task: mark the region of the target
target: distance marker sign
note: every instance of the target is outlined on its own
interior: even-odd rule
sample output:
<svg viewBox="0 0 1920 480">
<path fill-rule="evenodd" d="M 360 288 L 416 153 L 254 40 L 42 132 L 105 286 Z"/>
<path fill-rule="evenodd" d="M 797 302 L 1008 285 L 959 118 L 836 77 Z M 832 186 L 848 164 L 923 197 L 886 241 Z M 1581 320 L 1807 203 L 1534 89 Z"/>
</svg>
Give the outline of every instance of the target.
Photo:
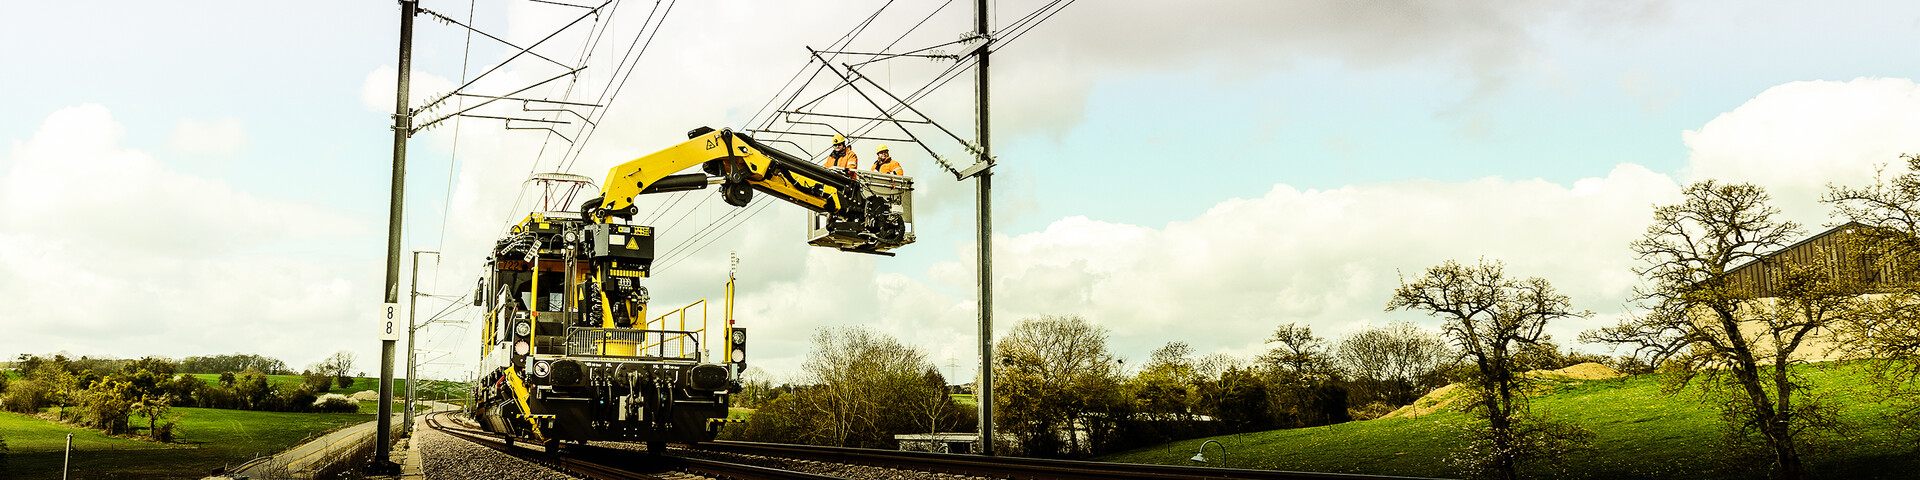
<svg viewBox="0 0 1920 480">
<path fill-rule="evenodd" d="M 406 328 L 398 324 L 400 317 L 400 303 L 384 303 L 379 313 L 379 339 L 385 341 L 396 341 L 400 339 L 401 333 Z"/>
</svg>

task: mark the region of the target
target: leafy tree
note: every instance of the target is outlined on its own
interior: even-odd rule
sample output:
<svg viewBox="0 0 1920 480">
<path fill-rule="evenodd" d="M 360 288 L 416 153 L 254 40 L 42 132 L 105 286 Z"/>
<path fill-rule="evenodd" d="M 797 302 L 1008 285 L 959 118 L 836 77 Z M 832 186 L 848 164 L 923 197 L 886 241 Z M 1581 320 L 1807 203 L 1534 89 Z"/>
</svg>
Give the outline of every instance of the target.
<svg viewBox="0 0 1920 480">
<path fill-rule="evenodd" d="M 1194 384 L 1199 378 L 1195 372 L 1191 358 L 1192 349 L 1187 343 L 1175 341 L 1168 344 L 1152 353 L 1147 364 L 1127 383 L 1127 391 L 1134 400 L 1136 412 L 1161 420 L 1190 420 L 1195 399 Z"/>
<path fill-rule="evenodd" d="M 168 394 L 142 395 L 132 401 L 129 408 L 131 413 L 141 415 L 146 418 L 149 424 L 148 433 L 149 438 L 161 442 L 171 442 L 174 436 L 177 419 L 166 418 L 171 411 L 173 400 Z"/>
<path fill-rule="evenodd" d="M 1471 268 L 1450 260 L 1439 266 L 1429 268 L 1424 276 L 1410 283 L 1403 279 L 1386 307 L 1389 311 L 1401 309 L 1423 311 L 1444 320 L 1443 334 L 1474 368 L 1467 384 L 1475 394 L 1473 407 L 1488 424 L 1475 432 L 1455 458 L 1468 474 L 1507 480 L 1516 478 L 1516 467 L 1524 460 L 1558 458 L 1555 454 L 1569 444 L 1579 444 L 1592 434 L 1576 427 L 1531 416 L 1526 409 L 1526 379 L 1518 374 L 1528 367 L 1517 363 L 1517 355 L 1525 346 L 1541 342 L 1546 324 L 1553 320 L 1590 317 L 1591 313 L 1572 311 L 1569 297 L 1558 294 L 1546 280 L 1536 277 L 1523 280 L 1506 277 L 1503 263 L 1483 261 Z"/>
<path fill-rule="evenodd" d="M 1126 417 L 1128 413 L 1121 386 L 1116 358 L 1107 349 L 1107 330 L 1077 315 L 1023 318 L 995 348 L 996 374 L 1000 376 L 994 383 L 997 418 L 996 423 L 1021 440 L 1024 449 L 1031 455 L 1052 456 L 1102 451 L 1107 440 L 1111 438 L 1115 420 Z"/>
<path fill-rule="evenodd" d="M 722 438 L 749 441 L 783 443 L 797 443 L 815 430 L 813 418 L 800 397 L 804 391 L 789 393 L 776 391 L 771 398 L 760 403 L 755 412 L 741 428 L 723 430 Z"/>
<path fill-rule="evenodd" d="M 243 371 L 249 369 L 259 370 L 266 374 L 291 374 L 285 362 L 274 358 L 251 354 L 231 354 L 193 357 L 188 357 L 180 362 L 177 372 L 186 373 L 204 373 L 208 374 Z"/>
<path fill-rule="evenodd" d="M 253 409 L 265 409 L 267 399 L 273 396 L 266 374 L 256 369 L 250 369 L 241 373 L 233 387 L 233 391 L 246 408 Z"/>
<path fill-rule="evenodd" d="M 99 429 L 109 435 L 125 434 L 129 430 L 128 419 L 134 401 L 131 383 L 116 376 L 111 376 L 95 382 L 88 388 L 78 394 L 78 408 L 63 409 L 61 413 L 65 420 L 74 422 L 87 427 Z"/>
<path fill-rule="evenodd" d="M 1268 384 L 1256 369 L 1231 364 L 1219 375 L 1219 379 L 1204 385 L 1201 390 L 1200 408 L 1223 423 L 1232 432 L 1244 432 L 1270 429 L 1276 425 L 1272 412 L 1268 407 Z"/>
<path fill-rule="evenodd" d="M 164 389 L 167 395 L 174 400 L 174 406 L 191 406 L 195 404 L 195 400 L 203 396 L 203 392 L 208 388 L 205 381 L 195 376 L 182 374 L 176 377 L 165 385 Z"/>
<path fill-rule="evenodd" d="M 147 371 L 163 378 L 170 378 L 176 373 L 177 367 L 176 363 L 164 357 L 148 356 L 132 362 L 123 367 L 122 370 L 127 371 Z"/>
<path fill-rule="evenodd" d="M 315 370 L 303 370 L 302 373 L 303 380 L 302 384 L 311 391 L 317 393 L 323 393 L 331 390 L 335 382 L 335 378 L 324 372 Z"/>
<path fill-rule="evenodd" d="M 1585 338 L 1633 347 L 1684 374 L 1672 376 L 1677 390 L 1701 376 L 1708 387 L 1729 396 L 1721 409 L 1729 421 L 1729 439 L 1756 434 L 1769 452 L 1779 478 L 1794 479 L 1805 477 L 1802 456 L 1803 430 L 1827 418 L 1803 391 L 1808 385 L 1790 370 L 1809 337 L 1832 326 L 1858 292 L 1823 266 L 1796 264 L 1788 258 L 1768 258 L 1768 254 L 1792 243 L 1801 232 L 1798 223 L 1774 220 L 1779 210 L 1767 205 L 1768 195 L 1760 187 L 1748 184 L 1720 184 L 1710 180 L 1689 185 L 1682 204 L 1656 207 L 1652 226 L 1631 247 L 1648 265 L 1636 271 L 1652 285 L 1635 289 L 1640 304 L 1646 311 L 1615 326 L 1588 333 Z M 1761 298 L 1762 293 L 1726 274 L 1751 261 L 1777 279 L 1777 298 Z"/>
</svg>

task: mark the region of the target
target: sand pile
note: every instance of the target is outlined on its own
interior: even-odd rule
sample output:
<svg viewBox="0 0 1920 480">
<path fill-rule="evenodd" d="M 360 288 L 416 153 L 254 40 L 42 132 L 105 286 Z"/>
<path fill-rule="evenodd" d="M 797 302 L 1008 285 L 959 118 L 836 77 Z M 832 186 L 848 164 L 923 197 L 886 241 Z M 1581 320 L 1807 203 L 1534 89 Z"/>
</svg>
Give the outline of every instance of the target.
<svg viewBox="0 0 1920 480">
<path fill-rule="evenodd" d="M 1587 362 L 1556 370 L 1528 372 L 1528 374 L 1548 378 L 1559 378 L 1573 380 L 1594 380 L 1614 378 L 1625 376 L 1613 368 L 1597 363 Z"/>
<path fill-rule="evenodd" d="M 1411 418 L 1425 415 L 1451 408 L 1466 408 L 1464 401 L 1472 394 L 1461 385 L 1456 383 L 1439 388 L 1415 401 L 1412 405 L 1405 406 L 1379 418 Z M 1625 376 L 1612 368 L 1601 364 L 1589 362 L 1579 364 L 1556 370 L 1534 371 L 1525 372 L 1522 375 L 1551 382 L 1558 381 L 1597 380 L 1615 378 Z"/>
</svg>

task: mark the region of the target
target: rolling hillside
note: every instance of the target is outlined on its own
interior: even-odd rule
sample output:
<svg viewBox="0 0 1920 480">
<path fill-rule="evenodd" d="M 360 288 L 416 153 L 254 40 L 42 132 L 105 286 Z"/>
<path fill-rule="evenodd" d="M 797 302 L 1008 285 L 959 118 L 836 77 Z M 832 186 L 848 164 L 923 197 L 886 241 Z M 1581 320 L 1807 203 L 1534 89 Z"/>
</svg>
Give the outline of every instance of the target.
<svg viewBox="0 0 1920 480">
<path fill-rule="evenodd" d="M 1766 459 L 1727 459 L 1718 443 L 1723 429 L 1712 399 L 1694 387 L 1672 395 L 1661 394 L 1661 374 L 1597 380 L 1563 381 L 1532 403 L 1534 411 L 1581 425 L 1595 432 L 1594 450 L 1562 459 L 1566 471 L 1557 474 L 1536 464 L 1527 470 L 1532 478 L 1649 478 L 1666 479 L 1765 478 Z M 1432 414 L 1411 418 L 1387 418 L 1311 428 L 1277 430 L 1188 440 L 1106 456 L 1103 461 L 1181 465 L 1196 464 L 1189 460 L 1206 440 L 1217 440 L 1226 447 L 1224 467 L 1382 474 L 1431 477 L 1458 477 L 1444 461 L 1460 426 L 1470 420 L 1464 413 L 1443 409 Z M 1911 479 L 1920 476 L 1920 450 L 1916 450 L 1914 432 L 1904 431 L 1888 416 L 1894 409 L 1875 400 L 1863 362 L 1833 362 L 1796 367 L 1816 391 L 1841 409 L 1841 417 L 1853 428 L 1826 443 L 1825 450 L 1810 453 L 1809 464 L 1816 478 L 1865 479 Z M 1221 449 L 1208 445 L 1207 456 L 1218 467 Z"/>
</svg>

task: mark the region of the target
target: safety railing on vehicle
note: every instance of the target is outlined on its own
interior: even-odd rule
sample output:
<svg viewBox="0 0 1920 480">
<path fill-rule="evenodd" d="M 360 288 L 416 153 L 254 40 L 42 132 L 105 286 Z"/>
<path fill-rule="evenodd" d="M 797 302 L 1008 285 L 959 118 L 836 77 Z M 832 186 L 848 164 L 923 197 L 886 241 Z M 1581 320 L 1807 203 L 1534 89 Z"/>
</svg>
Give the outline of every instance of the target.
<svg viewBox="0 0 1920 480">
<path fill-rule="evenodd" d="M 691 354 L 696 358 L 703 357 L 702 352 L 699 347 L 707 327 L 707 300 L 701 299 L 648 321 L 644 328 L 654 328 L 658 324 L 657 331 L 667 331 L 669 317 L 677 317 L 677 323 L 675 331 L 683 332 L 679 335 L 667 336 L 662 336 L 657 344 L 648 344 L 644 348 L 659 348 L 663 351 L 667 342 L 674 342 L 678 356 L 684 357 L 690 355 L 686 348 L 688 340 L 693 342 L 693 350 Z M 687 313 L 697 305 L 699 309 L 699 329 L 688 330 Z"/>
<path fill-rule="evenodd" d="M 625 328 L 590 328 L 574 327 L 567 330 L 565 348 L 568 355 L 583 356 L 650 357 L 654 358 L 697 361 L 701 359 L 698 331 Z M 667 347 L 669 342 L 693 342 L 692 350 L 682 347 L 670 353 Z"/>
</svg>

